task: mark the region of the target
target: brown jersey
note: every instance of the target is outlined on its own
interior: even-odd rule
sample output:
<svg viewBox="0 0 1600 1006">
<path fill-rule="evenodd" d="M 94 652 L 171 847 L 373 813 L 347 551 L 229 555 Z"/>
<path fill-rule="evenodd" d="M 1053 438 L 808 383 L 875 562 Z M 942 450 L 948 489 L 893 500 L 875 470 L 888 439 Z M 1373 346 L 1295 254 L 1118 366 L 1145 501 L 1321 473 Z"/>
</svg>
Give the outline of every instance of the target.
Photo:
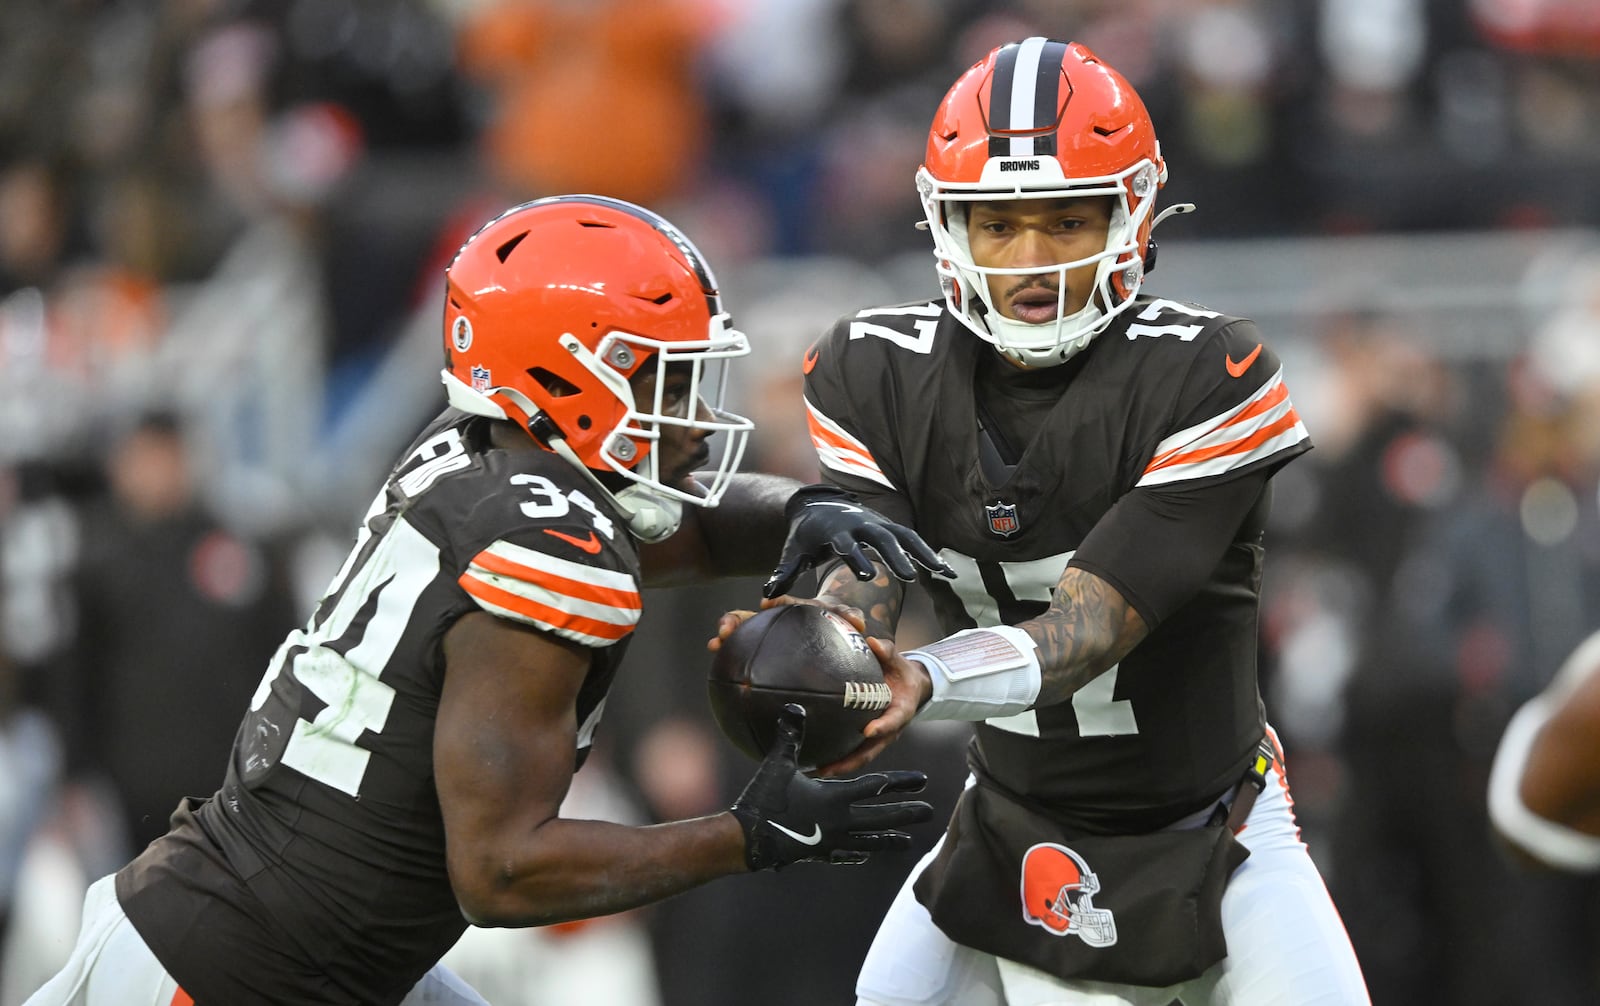
<svg viewBox="0 0 1600 1006">
<path fill-rule="evenodd" d="M 1269 472 L 1310 447 L 1308 435 L 1291 405 L 1279 361 L 1250 322 L 1184 303 L 1143 296 L 1062 371 L 1062 390 L 1008 470 L 986 465 L 974 381 L 983 354 L 994 353 L 936 301 L 869 309 L 844 318 L 807 353 L 805 397 L 811 431 L 826 478 L 859 494 L 866 504 L 915 527 L 959 573 L 953 582 L 925 576 L 943 631 L 1014 623 L 1041 613 L 1074 553 L 1119 500 L 1142 489 L 1176 493 Z M 1131 830 L 1161 825 L 1215 798 L 1239 777 L 1264 728 L 1255 664 L 1262 552 L 1258 516 L 1246 522 L 1204 584 L 1170 611 L 1140 611 L 1155 625 L 1135 650 L 1064 703 L 977 725 L 972 755 L 975 769 L 1001 787 L 1092 829 Z"/>
<path fill-rule="evenodd" d="M 127 914 L 169 973 L 202 1004 L 273 1002 L 396 1003 L 459 937 L 466 925 L 446 874 L 445 833 L 433 776 L 433 732 L 445 671 L 441 639 L 456 619 L 481 609 L 592 648 L 591 669 L 578 697 L 576 765 L 586 754 L 610 684 L 641 610 L 637 547 L 616 512 L 592 500 L 582 476 L 547 451 L 505 451 L 489 446 L 488 421 L 447 411 L 411 445 L 369 510 L 349 556 L 312 618 L 281 644 L 238 731 L 222 788 L 204 804 L 175 816 L 173 829 L 118 875 L 118 896 Z"/>
</svg>

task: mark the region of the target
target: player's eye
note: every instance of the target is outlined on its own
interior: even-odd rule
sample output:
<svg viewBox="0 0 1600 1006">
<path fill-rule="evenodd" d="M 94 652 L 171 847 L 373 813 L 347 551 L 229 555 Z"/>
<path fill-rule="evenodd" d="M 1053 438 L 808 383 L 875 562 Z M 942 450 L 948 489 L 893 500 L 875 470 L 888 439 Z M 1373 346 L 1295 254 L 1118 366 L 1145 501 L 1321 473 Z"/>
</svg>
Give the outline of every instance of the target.
<svg viewBox="0 0 1600 1006">
<path fill-rule="evenodd" d="M 669 379 L 663 388 L 661 398 L 661 406 L 663 411 L 671 414 L 680 415 L 684 413 L 690 392 L 690 382 L 686 379 Z"/>
</svg>

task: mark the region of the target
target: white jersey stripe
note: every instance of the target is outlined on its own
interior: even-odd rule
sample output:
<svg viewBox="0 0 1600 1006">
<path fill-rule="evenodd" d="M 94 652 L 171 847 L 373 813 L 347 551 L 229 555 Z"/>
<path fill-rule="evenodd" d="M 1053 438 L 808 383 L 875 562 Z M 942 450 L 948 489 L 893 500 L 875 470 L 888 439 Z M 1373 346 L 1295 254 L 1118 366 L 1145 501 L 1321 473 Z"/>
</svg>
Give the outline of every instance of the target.
<svg viewBox="0 0 1600 1006">
<path fill-rule="evenodd" d="M 498 539 L 483 551 L 490 554 L 536 571 L 549 573 L 561 578 L 589 584 L 607 590 L 637 593 L 637 585 L 630 575 L 561 558 Z"/>
</svg>

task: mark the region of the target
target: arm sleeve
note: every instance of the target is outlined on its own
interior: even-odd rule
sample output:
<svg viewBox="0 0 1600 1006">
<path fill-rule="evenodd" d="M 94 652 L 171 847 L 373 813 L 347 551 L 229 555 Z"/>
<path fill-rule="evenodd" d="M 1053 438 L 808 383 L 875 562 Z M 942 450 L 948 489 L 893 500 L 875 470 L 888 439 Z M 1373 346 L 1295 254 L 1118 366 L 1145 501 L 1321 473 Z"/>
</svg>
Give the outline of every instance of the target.
<svg viewBox="0 0 1600 1006">
<path fill-rule="evenodd" d="M 1268 486 L 1271 469 L 1259 468 L 1233 479 L 1196 486 L 1135 488 L 1117 502 L 1090 533 L 1068 564 L 1095 574 L 1115 586 L 1152 628 L 1177 609 L 1205 583 L 1230 545 L 1237 540 L 1259 538 L 1270 501 Z"/>
</svg>

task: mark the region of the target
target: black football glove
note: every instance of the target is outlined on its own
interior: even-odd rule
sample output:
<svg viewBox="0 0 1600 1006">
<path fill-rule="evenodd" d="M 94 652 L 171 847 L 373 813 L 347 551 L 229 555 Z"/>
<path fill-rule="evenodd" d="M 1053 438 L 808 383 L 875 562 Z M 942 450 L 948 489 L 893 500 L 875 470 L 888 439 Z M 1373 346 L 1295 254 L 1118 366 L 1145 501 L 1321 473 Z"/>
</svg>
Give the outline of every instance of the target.
<svg viewBox="0 0 1600 1006">
<path fill-rule="evenodd" d="M 926 774 L 915 771 L 877 772 L 846 780 L 809 778 L 798 770 L 796 756 L 804 732 L 805 709 L 790 702 L 779 716 L 776 738 L 768 754 L 731 809 L 745 831 L 745 860 L 752 871 L 777 868 L 801 861 L 826 861 L 838 864 L 864 863 L 871 851 L 909 848 L 912 836 L 896 828 L 930 819 L 932 805 L 919 801 L 868 804 L 862 801 L 888 793 L 921 792 L 926 782 Z"/>
<path fill-rule="evenodd" d="M 875 578 L 876 569 L 865 548 L 871 546 L 893 574 L 901 580 L 912 581 L 917 577 L 914 561 L 930 571 L 953 578 L 956 572 L 913 530 L 860 505 L 854 495 L 831 486 L 818 484 L 800 487 L 786 503 L 785 513 L 790 525 L 779 563 L 762 589 L 765 597 L 771 598 L 787 592 L 801 573 L 834 556 L 841 557 L 860 581 Z"/>
</svg>

